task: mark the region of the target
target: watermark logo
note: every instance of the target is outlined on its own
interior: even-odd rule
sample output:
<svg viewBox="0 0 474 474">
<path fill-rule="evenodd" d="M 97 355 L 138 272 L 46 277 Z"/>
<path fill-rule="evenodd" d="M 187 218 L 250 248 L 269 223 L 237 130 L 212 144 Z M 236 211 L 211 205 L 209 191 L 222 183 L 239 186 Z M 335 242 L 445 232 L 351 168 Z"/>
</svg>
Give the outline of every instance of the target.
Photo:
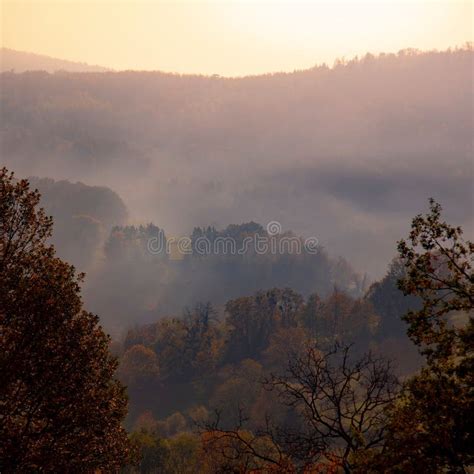
<svg viewBox="0 0 474 474">
<path fill-rule="evenodd" d="M 277 221 L 271 221 L 266 225 L 268 235 L 271 236 L 275 236 L 281 234 L 282 230 L 282 228 L 281 224 Z"/>
<path fill-rule="evenodd" d="M 237 238 L 231 236 L 215 234 L 209 235 L 205 233 L 195 238 L 166 236 L 161 229 L 157 236 L 149 238 L 147 242 L 147 251 L 152 255 L 168 255 L 172 259 L 181 260 L 187 255 L 207 256 L 212 255 L 245 255 L 249 254 L 264 255 L 268 254 L 277 255 L 317 254 L 319 242 L 315 236 L 304 239 L 290 234 L 283 234 L 281 224 L 277 221 L 270 221 L 266 227 L 266 232 L 257 232 Z"/>
</svg>

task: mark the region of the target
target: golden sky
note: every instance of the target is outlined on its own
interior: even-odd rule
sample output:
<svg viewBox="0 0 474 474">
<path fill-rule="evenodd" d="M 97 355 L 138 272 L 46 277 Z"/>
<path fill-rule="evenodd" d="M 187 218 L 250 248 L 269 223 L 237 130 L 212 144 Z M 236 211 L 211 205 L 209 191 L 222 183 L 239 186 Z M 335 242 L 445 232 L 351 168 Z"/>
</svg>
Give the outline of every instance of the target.
<svg viewBox="0 0 474 474">
<path fill-rule="evenodd" d="M 241 75 L 302 69 L 325 62 L 331 65 L 336 58 L 349 58 L 369 52 L 393 52 L 410 47 L 421 49 L 444 49 L 472 41 L 472 2 L 403 0 L 337 1 L 260 0 L 220 1 L 103 0 L 87 1 L 65 0 L 1 0 L 1 46 L 120 69 L 160 70 L 187 73 Z"/>
</svg>

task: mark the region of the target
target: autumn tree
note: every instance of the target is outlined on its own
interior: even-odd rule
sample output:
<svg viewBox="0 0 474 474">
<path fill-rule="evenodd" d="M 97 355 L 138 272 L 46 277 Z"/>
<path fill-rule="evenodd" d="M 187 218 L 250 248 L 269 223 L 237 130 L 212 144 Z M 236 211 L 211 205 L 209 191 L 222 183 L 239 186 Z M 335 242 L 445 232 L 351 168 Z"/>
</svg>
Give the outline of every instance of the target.
<svg viewBox="0 0 474 474">
<path fill-rule="evenodd" d="M 441 205 L 430 199 L 430 213 L 425 216 L 419 215 L 414 218 L 408 241 L 401 240 L 398 245 L 400 256 L 405 265 L 407 275 L 399 280 L 399 288 L 407 295 L 417 296 L 421 301 L 421 308 L 410 311 L 403 317 L 408 324 L 408 335 L 427 357 L 430 364 L 442 363 L 454 355 L 461 349 L 465 348 L 464 339 L 472 321 L 474 304 L 474 243 L 463 240 L 463 230 L 459 227 L 454 227 L 441 220 Z M 455 317 L 462 318 L 461 324 L 455 324 Z"/>
<path fill-rule="evenodd" d="M 40 199 L 39 192 L 30 190 L 26 180 L 17 181 L 5 168 L 0 173 L 0 466 L 0 472 L 29 472 L 33 471 L 72 472 L 112 471 L 129 462 L 131 451 L 127 436 L 121 424 L 128 408 L 124 388 L 113 378 L 117 363 L 109 354 L 109 339 L 99 326 L 97 316 L 83 310 L 80 292 L 81 275 L 76 275 L 73 267 L 57 258 L 53 248 L 46 243 L 52 232 L 52 222 L 38 206 Z"/>
<path fill-rule="evenodd" d="M 132 433 L 131 438 L 137 446 L 141 454 L 139 463 L 134 466 L 130 466 L 123 470 L 123 474 L 154 474 L 158 473 L 175 474 L 191 474 L 213 472 L 208 470 L 204 470 L 203 466 L 206 462 L 203 458 L 200 438 L 196 435 L 190 432 L 181 432 L 177 433 L 173 436 L 163 436 L 160 429 L 148 429 L 144 427 Z"/>
<path fill-rule="evenodd" d="M 323 302 L 320 306 L 319 313 L 319 318 L 316 319 L 316 337 L 321 345 L 328 347 L 332 346 L 336 342 L 344 344 L 361 343 L 366 346 L 372 335 L 375 331 L 377 323 L 377 317 L 370 301 L 363 299 L 354 299 L 342 291 L 335 287 L 333 291 Z"/>
<path fill-rule="evenodd" d="M 163 375 L 168 381 L 175 382 L 189 381 L 190 379 L 203 377 L 213 372 L 220 356 L 222 341 L 216 322 L 216 313 L 211 304 L 197 303 L 193 309 L 186 309 L 182 318 L 162 318 L 154 327 L 154 339 L 151 344 L 157 354 L 163 369 Z"/>
<path fill-rule="evenodd" d="M 284 289 L 275 288 L 270 290 L 257 292 L 254 296 L 238 298 L 230 301 L 226 305 L 227 317 L 226 321 L 229 328 L 228 358 L 233 361 L 246 358 L 258 358 L 268 345 L 271 335 L 279 328 L 295 327 L 298 323 L 299 315 L 303 307 L 303 299 L 299 294 L 288 288 Z"/>
<path fill-rule="evenodd" d="M 383 279 L 371 285 L 366 295 L 366 299 L 372 303 L 375 311 L 380 317 L 380 322 L 377 334 L 380 338 L 398 337 L 402 337 L 406 338 L 406 325 L 401 318 L 411 309 L 419 308 L 419 299 L 413 295 L 404 295 L 402 291 L 398 288 L 398 281 L 404 277 L 406 273 L 406 269 L 400 258 L 395 258 L 390 264 L 387 273 Z"/>
<path fill-rule="evenodd" d="M 241 407 L 249 409 L 253 406 L 262 389 L 261 382 L 263 374 L 263 368 L 260 363 L 252 359 L 244 359 L 241 363 L 236 366 L 227 366 L 222 368 L 219 372 L 217 378 L 217 385 L 209 401 L 211 407 L 218 410 L 221 415 L 221 420 L 226 426 L 230 426 L 235 423 L 236 414 Z"/>
<path fill-rule="evenodd" d="M 199 379 L 204 378 L 215 371 L 218 362 L 220 358 L 223 342 L 216 324 L 217 316 L 217 312 L 210 303 L 198 303 L 192 310 L 186 309 L 184 316 L 185 323 L 186 323 L 185 352 L 184 356 L 188 359 L 191 370 L 195 378 Z"/>
<path fill-rule="evenodd" d="M 302 355 L 304 351 L 311 339 L 302 327 L 298 326 L 299 327 L 282 328 L 276 331 L 270 338 L 268 346 L 263 353 L 263 361 L 267 370 L 275 372 L 280 372 L 285 370 L 287 366 L 289 357 L 295 355 Z"/>
<path fill-rule="evenodd" d="M 366 455 L 381 448 L 386 430 L 386 411 L 395 398 L 398 390 L 398 383 L 392 372 L 390 362 L 382 358 L 369 353 L 359 358 L 351 357 L 350 346 L 336 346 L 327 352 L 322 352 L 310 346 L 303 355 L 289 359 L 287 372 L 283 375 L 272 375 L 264 381 L 264 386 L 268 391 L 276 393 L 282 406 L 292 411 L 286 423 L 275 423 L 270 414 L 261 427 L 250 432 L 245 429 L 248 420 L 242 410 L 239 414 L 237 425 L 231 429 L 223 429 L 220 424 L 220 412 L 214 421 L 205 426 L 215 442 L 211 449 L 220 449 L 220 453 L 226 460 L 250 458 L 262 462 L 275 472 L 331 472 L 330 468 L 335 466 L 345 472 L 351 472 Z"/>
<path fill-rule="evenodd" d="M 308 298 L 303 310 L 300 315 L 301 322 L 307 331 L 312 337 L 316 337 L 320 328 L 320 321 L 322 313 L 324 306 L 322 301 L 320 297 L 317 293 L 312 293 Z"/>
<path fill-rule="evenodd" d="M 120 380 L 128 386 L 133 385 L 135 389 L 140 388 L 140 389 L 152 387 L 153 382 L 159 377 L 159 366 L 157 357 L 154 351 L 142 345 L 137 344 L 129 348 L 124 354 L 121 359 L 118 374 Z"/>
<path fill-rule="evenodd" d="M 417 472 L 420 465 L 426 472 L 468 472 L 468 468 L 474 461 L 474 397 L 472 388 L 474 384 L 474 324 L 473 319 L 474 297 L 474 281 L 473 266 L 474 244 L 463 239 L 462 229 L 451 225 L 442 220 L 440 205 L 431 199 L 429 214 L 414 217 L 409 238 L 399 242 L 398 249 L 405 266 L 405 273 L 399 282 L 400 289 L 407 295 L 418 298 L 421 302 L 420 307 L 407 313 L 404 318 L 408 325 L 408 334 L 426 358 L 426 366 L 405 384 L 402 396 L 393 409 L 386 442 L 383 453 L 369 463 L 376 472 Z"/>
</svg>

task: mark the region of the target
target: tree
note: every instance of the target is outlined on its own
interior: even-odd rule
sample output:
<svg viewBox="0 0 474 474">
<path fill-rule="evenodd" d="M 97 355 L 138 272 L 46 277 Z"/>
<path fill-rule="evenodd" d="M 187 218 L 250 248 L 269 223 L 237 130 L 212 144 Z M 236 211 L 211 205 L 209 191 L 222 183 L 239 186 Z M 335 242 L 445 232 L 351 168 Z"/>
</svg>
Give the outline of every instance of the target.
<svg viewBox="0 0 474 474">
<path fill-rule="evenodd" d="M 461 228 L 452 226 L 441 220 L 441 206 L 430 199 L 430 211 L 426 216 L 418 215 L 413 220 L 409 239 L 400 241 L 398 247 L 401 258 L 405 266 L 405 276 L 399 280 L 400 289 L 406 294 L 420 298 L 421 307 L 408 312 L 404 318 L 408 325 L 408 334 L 426 358 L 427 364 L 419 373 L 407 381 L 401 397 L 393 408 L 383 453 L 370 463 L 377 472 L 416 472 L 422 465 L 425 472 L 467 472 L 468 468 L 474 461 L 474 395 L 472 389 L 474 385 L 474 324 L 473 320 L 474 286 L 473 262 L 474 246 L 471 241 L 464 241 Z"/>
<path fill-rule="evenodd" d="M 299 327 L 282 328 L 276 331 L 270 338 L 268 346 L 263 353 L 263 360 L 265 364 L 265 367 L 273 372 L 280 372 L 285 370 L 287 366 L 289 357 L 292 355 L 302 355 L 310 340 L 309 336 L 302 327 L 298 326 Z"/>
<path fill-rule="evenodd" d="M 193 310 L 186 309 L 183 318 L 162 318 L 154 327 L 154 340 L 150 342 L 153 346 L 162 366 L 164 378 L 171 382 L 188 381 L 194 378 L 197 383 L 213 372 L 220 357 L 221 347 L 223 342 L 216 324 L 216 312 L 210 304 L 197 303 Z"/>
<path fill-rule="evenodd" d="M 231 361 L 247 358 L 258 358 L 268 345 L 270 337 L 277 329 L 297 326 L 299 315 L 303 307 L 303 299 L 299 294 L 288 288 L 282 289 L 275 288 L 270 290 L 257 292 L 254 296 L 237 298 L 226 303 L 227 318 L 226 322 L 229 328 L 229 341 L 228 356 Z"/>
<path fill-rule="evenodd" d="M 128 385 L 133 385 L 135 389 L 139 388 L 148 387 L 158 379 L 159 375 L 159 368 L 158 359 L 155 352 L 153 350 L 142 345 L 137 344 L 132 346 L 126 351 L 121 359 L 118 374 L 121 381 Z"/>
<path fill-rule="evenodd" d="M 138 466 L 128 466 L 123 472 L 128 473 L 153 474 L 157 472 L 165 472 L 166 467 L 169 460 L 170 455 L 166 440 L 160 437 L 156 431 L 149 431 L 145 429 L 140 429 L 142 430 L 132 433 L 131 438 L 140 451 L 140 462 Z"/>
<path fill-rule="evenodd" d="M 97 316 L 83 310 L 80 294 L 81 275 L 76 275 L 73 267 L 57 258 L 52 247 L 46 243 L 52 232 L 52 222 L 38 206 L 41 197 L 37 191 L 31 191 L 26 180 L 17 181 L 5 168 L 0 171 L 0 375 L 0 472 L 52 471 L 56 472 L 114 470 L 128 462 L 133 451 L 121 423 L 128 409 L 124 388 L 113 376 L 118 363 L 109 353 L 109 339 L 99 326 Z"/>
<path fill-rule="evenodd" d="M 382 280 L 371 285 L 367 293 L 366 297 L 372 304 L 376 312 L 380 317 L 380 323 L 378 332 L 378 336 L 383 339 L 392 337 L 399 338 L 406 338 L 406 326 L 401 318 L 410 310 L 419 307 L 418 298 L 412 295 L 404 295 L 402 291 L 398 288 L 398 281 L 405 276 L 405 267 L 403 263 L 399 258 L 395 258 L 390 264 L 386 275 Z"/>
<path fill-rule="evenodd" d="M 202 469 L 202 465 L 206 462 L 202 459 L 200 444 L 200 440 L 197 436 L 187 432 L 181 432 L 172 437 L 164 438 L 158 430 L 152 430 L 142 429 L 131 434 L 131 437 L 140 450 L 141 458 L 139 465 L 129 467 L 123 471 L 129 473 L 154 474 L 158 473 L 177 474 L 190 474 L 210 472 Z"/>
<path fill-rule="evenodd" d="M 201 472 L 199 459 L 200 451 L 200 440 L 197 436 L 190 433 L 180 433 L 168 441 L 168 445 L 170 452 L 166 472 L 170 474 L 195 474 Z"/>
<path fill-rule="evenodd" d="M 226 459 L 255 458 L 268 464 L 279 472 L 313 472 L 319 466 L 337 466 L 345 472 L 352 472 L 360 458 L 382 446 L 386 427 L 386 410 L 396 397 L 398 384 L 391 370 L 390 362 L 369 353 L 354 361 L 350 354 L 350 346 L 336 346 L 324 354 L 312 346 L 302 355 L 290 359 L 287 372 L 284 376 L 272 375 L 263 383 L 266 389 L 277 394 L 282 405 L 292 411 L 287 424 L 276 424 L 268 417 L 263 426 L 252 433 L 244 430 L 245 417 L 242 413 L 235 428 L 228 430 L 219 427 L 220 419 L 206 425 L 206 429 L 218 443 L 213 448 L 223 447 L 221 453 Z M 262 443 L 266 449 L 261 449 Z"/>
<path fill-rule="evenodd" d="M 112 260 L 123 260 L 144 262 L 153 256 L 156 258 L 157 255 L 162 259 L 167 258 L 166 249 L 166 237 L 163 231 L 152 223 L 145 225 L 141 225 L 137 227 L 132 225 L 126 226 L 113 226 L 109 237 L 105 243 L 104 250 L 107 259 Z M 154 248 L 157 253 L 155 256 L 148 247 L 150 239 L 155 239 Z"/>
<path fill-rule="evenodd" d="M 250 409 L 262 390 L 262 387 L 260 382 L 263 374 L 263 368 L 261 364 L 254 360 L 250 359 L 245 359 L 237 366 L 227 366 L 221 369 L 218 375 L 218 382 L 209 401 L 210 406 L 214 409 L 220 411 L 220 420 L 228 426 L 234 425 L 235 420 L 235 415 L 241 406 Z"/>
<path fill-rule="evenodd" d="M 324 307 L 320 297 L 317 293 L 312 293 L 308 298 L 300 317 L 301 322 L 308 332 L 311 337 L 315 338 L 318 334 L 319 327 L 321 324 L 320 318 Z"/>
<path fill-rule="evenodd" d="M 441 220 L 442 207 L 431 198 L 430 203 L 430 213 L 425 216 L 419 215 L 414 218 L 408 242 L 402 239 L 398 245 L 400 256 L 405 264 L 406 276 L 399 281 L 399 287 L 405 294 L 420 297 L 422 308 L 408 312 L 404 318 L 409 325 L 408 334 L 415 344 L 420 346 L 422 353 L 426 355 L 430 365 L 456 355 L 456 351 L 464 347 L 463 337 L 471 325 L 455 324 L 452 318 L 457 314 L 472 322 L 472 311 L 474 307 L 474 243 L 464 240 L 462 236 L 463 232 L 460 227 L 454 227 Z"/>
<path fill-rule="evenodd" d="M 334 290 L 323 303 L 320 310 L 320 316 L 316 324 L 316 336 L 319 340 L 319 345 L 325 344 L 327 348 L 331 346 L 336 342 L 344 344 L 358 342 L 366 346 L 377 323 L 377 319 L 372 306 L 368 300 L 360 299 L 355 300 L 345 293 L 340 291 L 335 286 Z"/>
<path fill-rule="evenodd" d="M 185 312 L 184 319 L 186 324 L 185 351 L 183 355 L 188 361 L 190 371 L 197 384 L 205 383 L 207 377 L 213 374 L 220 359 L 223 342 L 218 329 L 215 324 L 217 319 L 217 313 L 210 303 L 197 303 L 191 312 L 188 308 Z"/>
</svg>

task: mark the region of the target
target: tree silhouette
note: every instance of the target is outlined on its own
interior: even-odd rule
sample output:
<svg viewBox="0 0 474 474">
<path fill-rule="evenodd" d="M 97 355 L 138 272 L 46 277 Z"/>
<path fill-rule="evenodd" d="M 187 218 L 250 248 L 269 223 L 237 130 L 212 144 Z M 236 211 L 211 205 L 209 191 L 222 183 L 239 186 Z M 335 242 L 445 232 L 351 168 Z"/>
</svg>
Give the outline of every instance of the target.
<svg viewBox="0 0 474 474">
<path fill-rule="evenodd" d="M 225 461 L 251 458 L 256 465 L 262 463 L 269 472 L 319 472 L 329 472 L 329 465 L 345 472 L 352 472 L 357 466 L 359 459 L 364 459 L 373 451 L 378 451 L 383 444 L 387 421 L 386 410 L 396 398 L 398 385 L 389 361 L 369 353 L 355 359 L 350 352 L 350 346 L 337 345 L 326 352 L 322 352 L 313 347 L 308 347 L 304 353 L 290 358 L 287 371 L 284 375 L 272 375 L 263 382 L 267 390 L 275 392 L 282 407 L 286 408 L 291 415 L 286 423 L 276 423 L 269 414 L 262 427 L 251 432 L 244 429 L 248 419 L 240 409 L 237 425 L 229 430 L 222 427 L 219 411 L 214 420 L 204 425 L 205 431 L 211 435 L 204 446 L 204 450 L 218 450 Z"/>
</svg>

